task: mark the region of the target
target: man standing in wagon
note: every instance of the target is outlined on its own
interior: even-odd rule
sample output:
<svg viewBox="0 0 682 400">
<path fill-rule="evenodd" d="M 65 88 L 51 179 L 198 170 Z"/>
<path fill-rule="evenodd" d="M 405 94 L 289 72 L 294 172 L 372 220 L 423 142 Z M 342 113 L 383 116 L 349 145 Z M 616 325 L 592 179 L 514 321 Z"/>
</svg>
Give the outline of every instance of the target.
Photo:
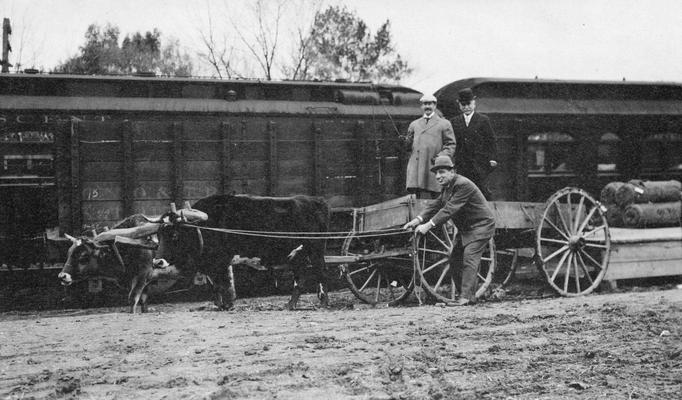
<svg viewBox="0 0 682 400">
<path fill-rule="evenodd" d="M 475 294 L 477 287 L 477 274 L 482 255 L 488 242 L 495 232 L 495 222 L 494 215 L 482 193 L 476 185 L 469 179 L 456 173 L 451 159 L 447 156 L 438 156 L 431 169 L 442 188 L 442 192 L 436 201 L 429 203 L 421 214 L 402 227 L 407 230 L 414 228 L 418 234 L 425 235 L 432 229 L 440 226 L 450 220 L 459 228 L 450 259 L 451 268 L 455 271 L 455 283 L 460 291 L 460 298 L 457 305 L 468 305 L 476 302 Z"/>
<path fill-rule="evenodd" d="M 439 116 L 436 112 L 437 99 L 432 95 L 424 95 L 420 100 L 423 113 L 422 117 L 410 123 L 405 139 L 411 146 L 411 153 L 407 167 L 406 187 L 408 192 L 416 194 L 417 198 L 433 199 L 437 197 L 440 191 L 440 187 L 430 169 L 435 158 L 442 155 L 452 158 L 455 152 L 456 143 L 452 125 L 448 120 Z"/>
</svg>

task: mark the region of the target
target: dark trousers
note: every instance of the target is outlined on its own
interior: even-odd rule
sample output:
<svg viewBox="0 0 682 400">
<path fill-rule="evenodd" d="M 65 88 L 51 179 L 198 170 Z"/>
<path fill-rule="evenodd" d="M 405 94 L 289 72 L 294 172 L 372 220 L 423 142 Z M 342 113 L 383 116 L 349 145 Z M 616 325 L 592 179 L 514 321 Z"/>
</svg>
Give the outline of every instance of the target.
<svg viewBox="0 0 682 400">
<path fill-rule="evenodd" d="M 475 296 L 477 288 L 478 272 L 483 252 L 484 252 L 488 243 L 489 239 L 483 239 L 474 241 L 464 246 L 462 245 L 461 236 L 457 235 L 457 239 L 450 258 L 450 264 L 453 269 L 455 283 L 461 298 L 467 299 L 473 302 L 476 300 Z"/>
</svg>

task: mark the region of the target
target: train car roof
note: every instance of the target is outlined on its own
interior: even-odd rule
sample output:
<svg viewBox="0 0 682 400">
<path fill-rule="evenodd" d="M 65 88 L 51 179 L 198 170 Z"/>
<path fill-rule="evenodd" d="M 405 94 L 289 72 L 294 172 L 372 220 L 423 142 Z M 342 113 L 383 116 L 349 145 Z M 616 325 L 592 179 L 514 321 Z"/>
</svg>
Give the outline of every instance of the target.
<svg viewBox="0 0 682 400">
<path fill-rule="evenodd" d="M 207 99 L 141 98 L 76 97 L 40 96 L 6 96 L 0 95 L 0 110 L 28 111 L 87 112 L 145 112 L 182 113 L 225 113 L 248 114 L 289 115 L 313 115 L 317 114 L 334 115 L 374 115 L 378 116 L 388 114 L 395 116 L 413 116 L 419 112 L 415 106 L 388 106 L 345 104 L 334 102 L 319 102 L 315 103 L 300 101 L 270 100 L 243 100 L 231 101 Z"/>
<path fill-rule="evenodd" d="M 478 98 L 477 108 L 480 112 L 495 114 L 564 114 L 587 115 L 682 115 L 682 83 L 670 82 L 587 81 L 565 80 L 483 78 L 471 78 L 452 82 L 435 92 L 441 109 L 447 117 L 459 113 L 456 100 L 458 91 L 466 87 L 471 87 Z"/>
<path fill-rule="evenodd" d="M 173 112 L 206 112 L 307 113 L 324 108 L 330 113 L 355 114 L 372 113 L 372 106 L 391 106 L 391 113 L 407 113 L 411 115 L 418 111 L 420 92 L 400 85 L 360 82 L 231 80 L 187 78 L 119 76 L 92 76 L 49 74 L 0 74 L 0 109 L 150 111 Z"/>
</svg>

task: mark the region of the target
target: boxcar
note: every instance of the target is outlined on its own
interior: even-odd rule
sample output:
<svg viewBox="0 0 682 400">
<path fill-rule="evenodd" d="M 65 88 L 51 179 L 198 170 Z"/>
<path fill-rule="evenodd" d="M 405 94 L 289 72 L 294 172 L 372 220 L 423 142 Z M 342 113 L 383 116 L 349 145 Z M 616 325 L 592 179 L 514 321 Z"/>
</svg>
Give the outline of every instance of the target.
<svg viewBox="0 0 682 400">
<path fill-rule="evenodd" d="M 512 201 L 544 201 L 554 192 L 566 186 L 575 186 L 585 189 L 598 197 L 601 189 L 607 182 L 634 179 L 665 180 L 682 178 L 682 84 L 649 82 L 609 82 L 472 78 L 453 82 L 440 89 L 436 94 L 439 106 L 449 119 L 458 114 L 457 92 L 464 87 L 471 87 L 477 96 L 477 110 L 490 116 L 496 133 L 499 166 L 490 178 L 494 199 Z"/>
<path fill-rule="evenodd" d="M 84 230 L 101 228 L 134 213 L 154 215 L 167 211 L 169 202 L 184 203 L 218 193 L 234 192 L 277 196 L 304 194 L 324 196 L 336 209 L 378 202 L 404 194 L 404 163 L 398 134 L 405 131 L 409 122 L 420 115 L 419 92 L 402 86 L 336 82 L 271 82 L 256 80 L 213 80 L 169 78 L 2 74 L 0 78 L 0 154 L 3 164 L 0 173 L 0 233 L 3 268 L 43 265 L 48 259 L 59 261 L 59 250 L 54 254 L 44 242 L 65 232 L 79 234 Z"/>
</svg>

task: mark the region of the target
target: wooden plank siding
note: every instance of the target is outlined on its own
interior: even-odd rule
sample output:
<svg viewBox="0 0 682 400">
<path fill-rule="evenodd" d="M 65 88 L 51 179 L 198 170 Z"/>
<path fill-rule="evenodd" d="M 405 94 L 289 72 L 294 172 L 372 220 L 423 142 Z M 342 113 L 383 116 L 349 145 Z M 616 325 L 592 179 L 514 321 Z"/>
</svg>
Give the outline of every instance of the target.
<svg viewBox="0 0 682 400">
<path fill-rule="evenodd" d="M 212 194 L 236 192 L 260 195 L 285 196 L 298 194 L 319 195 L 327 198 L 333 206 L 356 206 L 399 196 L 403 189 L 401 156 L 395 152 L 402 145 L 395 136 L 396 126 L 350 118 L 330 118 L 326 116 L 255 118 L 220 118 L 196 116 L 155 121 L 135 119 L 78 122 L 74 129 L 77 145 L 71 145 L 81 161 L 72 179 L 79 178 L 78 201 L 83 213 L 82 227 L 87 228 L 109 225 L 133 213 L 156 215 L 167 211 L 170 201 L 182 206 L 184 201 L 194 202 Z"/>
</svg>

